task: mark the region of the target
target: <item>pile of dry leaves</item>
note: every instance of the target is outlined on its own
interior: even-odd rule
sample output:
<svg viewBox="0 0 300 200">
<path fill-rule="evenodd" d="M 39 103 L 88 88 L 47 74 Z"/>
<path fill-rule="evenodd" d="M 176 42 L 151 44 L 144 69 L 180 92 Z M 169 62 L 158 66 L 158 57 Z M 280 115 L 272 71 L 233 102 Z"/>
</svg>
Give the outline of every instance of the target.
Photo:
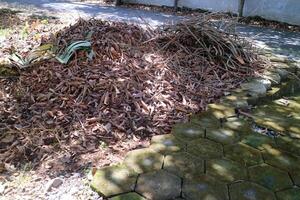
<svg viewBox="0 0 300 200">
<path fill-rule="evenodd" d="M 92 61 L 88 60 L 84 51 L 77 51 L 71 62 L 66 65 L 61 64 L 54 60 L 41 61 L 23 72 L 14 80 L 7 79 L 2 81 L 0 101 L 2 107 L 0 111 L 0 124 L 2 133 L 0 142 L 1 160 L 7 162 L 15 161 L 26 158 L 31 161 L 40 161 L 55 153 L 66 151 L 71 152 L 75 155 L 90 152 L 99 151 L 99 144 L 122 145 L 121 141 L 130 140 L 134 141 L 146 139 L 156 134 L 168 133 L 172 125 L 177 122 L 186 120 L 191 113 L 195 113 L 204 109 L 206 104 L 217 100 L 226 91 L 237 86 L 246 77 L 253 76 L 255 72 L 262 69 L 262 65 L 250 45 L 236 36 L 215 28 L 204 16 L 195 20 L 187 21 L 155 30 L 145 29 L 131 24 L 93 20 L 86 21 L 80 20 L 75 24 L 57 33 L 54 38 L 48 41 L 62 49 L 72 42 L 90 38 L 95 55 Z M 129 151 L 128 146 L 123 145 L 124 152 Z"/>
</svg>

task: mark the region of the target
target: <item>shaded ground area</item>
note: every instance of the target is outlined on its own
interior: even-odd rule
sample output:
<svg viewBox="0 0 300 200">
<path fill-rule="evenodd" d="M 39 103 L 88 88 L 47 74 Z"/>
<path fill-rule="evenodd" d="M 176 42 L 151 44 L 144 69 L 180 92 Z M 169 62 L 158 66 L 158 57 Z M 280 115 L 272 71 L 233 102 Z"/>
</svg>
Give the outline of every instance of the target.
<svg viewBox="0 0 300 200">
<path fill-rule="evenodd" d="M 96 191 L 112 200 L 125 199 L 136 199 L 140 200 L 151 199 L 187 199 L 192 200 L 205 199 L 258 200 L 262 199 L 269 200 L 275 200 L 298 199 L 300 195 L 300 170 L 299 109 L 299 92 L 288 98 L 279 99 L 272 102 L 268 101 L 257 107 L 253 112 L 254 121 L 262 127 L 268 127 L 268 131 L 257 131 L 252 120 L 241 116 L 237 117 L 234 109 L 226 104 L 211 104 L 206 112 L 191 118 L 190 122 L 177 124 L 173 128 L 171 134 L 166 135 L 154 136 L 151 141 L 151 145 L 147 148 L 132 151 L 127 154 L 123 162 L 118 165 L 93 170 L 94 177 L 91 185 Z M 271 128 L 279 134 L 274 135 L 268 134 Z M 276 98 L 277 94 L 272 94 L 267 98 Z M 283 88 L 280 92 L 284 93 L 287 88 Z M 299 89 L 299 80 L 296 84 Z"/>
<path fill-rule="evenodd" d="M 238 25 L 236 29 L 238 33 L 239 33 L 244 36 L 251 39 L 256 43 L 258 47 L 263 49 L 271 53 L 280 57 L 284 57 L 292 59 L 299 61 L 300 59 L 300 33 L 294 32 L 289 32 L 279 31 L 274 29 L 257 27 L 252 26 Z"/>
<path fill-rule="evenodd" d="M 270 129 L 290 138 L 289 140 L 294 140 L 296 144 L 300 137 L 300 92 L 294 95 L 296 96 L 288 97 L 276 100 L 268 104 L 264 105 L 258 107 L 253 114 L 256 123 L 262 126 Z M 300 142 L 297 147 L 300 151 Z M 286 147 L 289 148 L 289 146 Z"/>
</svg>

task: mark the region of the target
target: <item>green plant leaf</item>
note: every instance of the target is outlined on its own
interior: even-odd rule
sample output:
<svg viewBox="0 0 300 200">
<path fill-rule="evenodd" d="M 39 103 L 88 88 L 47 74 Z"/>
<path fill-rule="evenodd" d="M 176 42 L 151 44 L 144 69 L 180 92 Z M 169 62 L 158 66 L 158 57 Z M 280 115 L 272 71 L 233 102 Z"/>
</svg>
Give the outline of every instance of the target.
<svg viewBox="0 0 300 200">
<path fill-rule="evenodd" d="M 68 63 L 70 59 L 76 51 L 81 50 L 85 50 L 91 53 L 92 52 L 91 43 L 88 41 L 77 41 L 68 46 L 65 51 L 62 55 L 56 56 L 56 58 L 59 62 L 63 64 L 67 64 Z M 91 57 L 89 56 L 88 56 L 89 58 Z"/>
</svg>

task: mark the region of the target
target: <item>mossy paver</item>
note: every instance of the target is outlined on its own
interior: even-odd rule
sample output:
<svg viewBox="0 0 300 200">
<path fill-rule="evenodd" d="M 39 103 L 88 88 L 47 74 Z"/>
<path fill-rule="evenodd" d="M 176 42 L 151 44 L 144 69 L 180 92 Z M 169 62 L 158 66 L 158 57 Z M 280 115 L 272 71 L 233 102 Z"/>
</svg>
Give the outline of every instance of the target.
<svg viewBox="0 0 300 200">
<path fill-rule="evenodd" d="M 300 139 L 298 139 L 287 137 L 277 137 L 276 140 L 278 148 L 282 149 L 286 151 L 297 155 L 300 156 Z M 300 113 L 300 110 L 299 111 Z M 299 122 L 300 124 L 300 121 Z"/>
<path fill-rule="evenodd" d="M 199 138 L 204 137 L 205 129 L 202 127 L 193 123 L 189 122 L 185 123 L 181 123 L 177 124 L 172 128 L 172 132 L 175 137 L 180 140 L 187 142 L 189 142 L 195 139 Z"/>
<path fill-rule="evenodd" d="M 124 166 L 125 165 L 115 165 L 117 166 L 113 166 L 105 167 L 101 169 L 97 170 L 93 177 L 93 179 L 91 185 L 94 190 L 99 193 L 107 197 L 133 191 L 134 189 L 138 174 Z"/>
<path fill-rule="evenodd" d="M 275 142 L 274 138 L 270 137 L 257 133 L 253 133 L 248 135 L 247 135 L 242 138 L 241 142 L 250 146 L 257 149 L 262 150 L 271 146 L 275 146 Z"/>
<path fill-rule="evenodd" d="M 152 150 L 148 148 L 144 149 L 142 149 L 134 150 L 128 153 L 124 159 L 124 163 L 128 168 L 133 170 L 138 173 L 143 173 L 161 169 L 162 168 L 163 160 L 164 158 L 162 154 L 157 153 Z"/>
<path fill-rule="evenodd" d="M 138 194 L 133 192 L 125 194 L 122 194 L 108 199 L 111 200 L 146 200 L 145 198 Z"/>
<path fill-rule="evenodd" d="M 272 71 L 268 71 L 264 73 L 263 78 L 267 79 L 271 81 L 272 85 L 276 85 L 280 84 L 281 80 L 281 76 L 277 73 Z"/>
<path fill-rule="evenodd" d="M 282 149 L 274 148 L 271 147 L 265 150 L 264 149 L 263 155 L 265 162 L 270 165 L 278 168 L 283 170 L 292 172 L 295 170 L 300 170 L 300 158 L 294 155 L 281 150 Z"/>
<path fill-rule="evenodd" d="M 202 113 L 193 115 L 190 118 L 190 122 L 194 124 L 196 124 L 204 129 L 209 128 L 214 128 L 221 127 L 221 124 L 220 119 L 219 119 L 215 117 L 209 112 L 208 113 L 207 111 Z"/>
<path fill-rule="evenodd" d="M 218 119 L 221 119 L 229 117 L 236 116 L 236 112 L 234 107 L 232 107 L 229 105 L 224 104 L 220 103 L 221 104 L 208 104 L 208 107 L 207 112 L 211 113 L 211 115 Z"/>
<path fill-rule="evenodd" d="M 227 105 L 230 105 L 231 107 L 238 108 L 247 108 L 249 106 L 248 99 L 250 98 L 248 98 L 246 93 L 233 93 L 229 95 L 222 98 L 221 97 L 221 102 Z"/>
<path fill-rule="evenodd" d="M 244 166 L 251 166 L 259 164 L 264 162 L 263 161 L 262 156 L 260 151 L 252 147 L 242 143 L 237 143 L 239 144 L 228 145 L 224 147 L 225 155 L 225 157 L 234 161 L 238 162 Z"/>
<path fill-rule="evenodd" d="M 287 172 L 281 170 L 266 164 L 260 164 L 262 165 L 254 166 L 249 168 L 249 174 L 250 180 L 263 186 L 273 191 L 278 191 L 287 188 L 291 187 L 293 184 Z"/>
<path fill-rule="evenodd" d="M 226 184 L 223 183 L 218 181 L 218 179 L 205 175 L 202 176 L 192 180 L 188 179 L 184 179 L 183 181 L 182 194 L 184 198 L 191 200 L 207 200 L 224 200 L 228 199 L 228 192 Z"/>
<path fill-rule="evenodd" d="M 185 153 L 178 153 L 166 156 L 164 161 L 164 165 L 163 169 L 178 176 L 185 178 L 191 178 L 200 176 L 204 174 L 204 160 L 198 158 L 188 153 L 184 152 Z"/>
<path fill-rule="evenodd" d="M 218 129 L 208 129 L 206 132 L 206 136 L 207 138 L 220 143 L 225 144 L 231 144 L 235 143 L 239 141 L 240 137 L 237 131 L 236 131 L 229 129 L 224 128 L 220 128 Z"/>
<path fill-rule="evenodd" d="M 137 183 L 136 191 L 144 196 L 149 199 L 162 200 L 174 199 L 175 198 L 180 197 L 181 189 L 181 179 L 177 176 L 167 172 L 164 170 L 158 170 L 160 171 L 146 173 L 139 176 Z"/>
<path fill-rule="evenodd" d="M 283 191 L 277 192 L 276 195 L 278 200 L 299 200 L 300 198 L 300 188 L 291 188 L 293 189 L 288 189 Z"/>
<path fill-rule="evenodd" d="M 240 180 L 244 180 L 247 179 L 247 169 L 239 163 L 230 160 L 224 159 L 215 159 L 213 160 L 208 160 L 206 163 L 206 173 L 211 176 L 216 178 L 221 181 L 229 183 Z"/>
<path fill-rule="evenodd" d="M 300 187 L 300 170 L 298 171 L 296 171 L 290 172 L 292 179 L 295 184 Z"/>
<path fill-rule="evenodd" d="M 156 152 L 163 154 L 174 153 L 182 151 L 184 151 L 186 147 L 186 143 L 182 142 L 175 138 L 175 136 L 171 134 L 166 134 L 168 135 L 160 135 L 152 137 L 151 142 L 151 144 L 149 148 L 155 151 Z"/>
<path fill-rule="evenodd" d="M 187 152 L 188 152 L 197 157 L 205 159 L 210 159 L 219 158 L 223 156 L 223 148 L 222 144 L 218 143 L 208 139 L 200 138 L 202 139 L 199 139 L 195 140 L 187 145 Z"/>
<path fill-rule="evenodd" d="M 274 193 L 267 189 L 257 184 L 246 181 L 242 181 L 244 182 L 235 183 L 229 186 L 229 190 L 230 198 L 232 200 L 275 200 L 275 196 Z"/>
<path fill-rule="evenodd" d="M 248 94 L 252 96 L 253 95 L 257 96 L 262 97 L 266 96 L 267 89 L 265 85 L 262 83 L 255 81 L 250 81 L 252 82 L 248 82 L 241 84 L 241 87 L 243 90 L 248 92 Z"/>
<path fill-rule="evenodd" d="M 241 136 L 248 135 L 253 133 L 253 130 L 251 128 L 251 123 L 245 119 L 235 117 L 231 118 L 227 118 L 225 122 L 224 121 L 221 128 L 228 129 L 235 131 Z"/>
<path fill-rule="evenodd" d="M 256 123 L 262 126 L 279 132 L 284 133 L 289 136 L 300 139 L 300 116 L 299 112 L 300 108 L 300 100 L 296 99 L 287 100 L 285 99 L 279 99 L 265 105 L 260 106 L 253 112 L 254 119 Z"/>
</svg>

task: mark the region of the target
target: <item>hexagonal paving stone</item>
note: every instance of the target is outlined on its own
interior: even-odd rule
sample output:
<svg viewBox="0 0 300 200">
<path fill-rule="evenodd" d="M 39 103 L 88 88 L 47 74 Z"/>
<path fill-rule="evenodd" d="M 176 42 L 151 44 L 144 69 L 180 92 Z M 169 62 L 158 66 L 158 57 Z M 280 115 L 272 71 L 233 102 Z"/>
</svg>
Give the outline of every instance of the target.
<svg viewBox="0 0 300 200">
<path fill-rule="evenodd" d="M 300 198 L 300 188 L 292 188 L 290 189 L 278 192 L 276 194 L 278 200 L 299 200 Z"/>
<path fill-rule="evenodd" d="M 206 173 L 211 176 L 214 177 L 219 180 L 230 183 L 234 181 L 247 179 L 247 171 L 245 167 L 240 164 L 230 160 L 222 159 L 215 159 L 213 160 L 208 160 L 206 164 Z"/>
<path fill-rule="evenodd" d="M 184 198 L 191 200 L 196 200 L 203 199 L 203 200 L 207 199 L 216 200 L 224 200 L 228 199 L 228 192 L 226 184 L 220 182 L 216 179 L 212 177 L 205 175 L 193 180 L 188 179 L 184 179 L 183 183 L 182 194 Z"/>
<path fill-rule="evenodd" d="M 137 177 L 137 174 L 133 171 L 122 165 L 117 165 L 115 166 L 105 167 L 101 169 L 97 170 L 93 177 L 92 184 L 91 182 L 91 187 L 97 192 L 107 197 L 118 194 L 133 191 L 134 189 Z"/>
<path fill-rule="evenodd" d="M 186 145 L 184 142 L 180 142 L 179 140 L 175 138 L 175 136 L 171 134 L 166 134 L 168 135 L 160 135 L 152 137 L 151 142 L 151 144 L 149 148 L 157 152 L 165 155 L 165 154 L 177 152 L 184 151 L 186 147 Z"/>
<path fill-rule="evenodd" d="M 207 129 L 206 133 L 206 137 L 217 142 L 224 144 L 232 144 L 240 140 L 238 139 L 240 138 L 238 132 L 229 129 L 223 128 L 219 128 L 221 129 Z"/>
<path fill-rule="evenodd" d="M 230 105 L 231 107 L 238 108 L 248 108 L 249 104 L 248 103 L 248 99 L 247 94 L 246 92 L 236 93 L 234 92 L 230 94 L 230 95 L 222 97 L 220 101 L 222 102 L 220 103 L 225 103 L 226 105 Z"/>
<path fill-rule="evenodd" d="M 223 156 L 223 146 L 219 143 L 212 141 L 211 140 L 202 138 L 203 139 L 198 139 L 188 144 L 187 148 L 187 152 L 188 152 L 198 157 L 205 159 L 210 158 L 210 159 L 219 158 Z"/>
<path fill-rule="evenodd" d="M 228 129 L 236 131 L 238 131 L 239 135 L 247 135 L 252 133 L 250 121 L 249 123 L 247 120 L 236 117 L 231 117 L 233 118 L 227 118 L 225 122 L 223 122 L 222 127 Z"/>
<path fill-rule="evenodd" d="M 142 174 L 138 179 L 137 184 L 136 191 L 144 196 L 149 199 L 162 200 L 175 199 L 173 198 L 180 197 L 181 189 L 181 179 L 178 177 L 163 170 L 159 170 L 159 171 Z"/>
<path fill-rule="evenodd" d="M 262 150 L 271 146 L 275 146 L 275 140 L 273 138 L 257 133 L 252 133 L 252 134 L 244 136 L 241 141 L 241 142 L 250 146 L 257 149 Z"/>
<path fill-rule="evenodd" d="M 188 178 L 197 177 L 203 175 L 204 171 L 204 161 L 188 153 L 184 152 L 185 153 L 179 153 L 165 156 L 164 165 L 163 169 L 178 176 Z"/>
<path fill-rule="evenodd" d="M 181 123 L 177 124 L 172 128 L 172 132 L 174 136 L 180 140 L 184 141 L 189 142 L 195 139 L 199 138 L 204 137 L 205 129 L 197 125 L 190 122 L 186 123 Z"/>
<path fill-rule="evenodd" d="M 221 127 L 221 124 L 220 119 L 219 119 L 215 117 L 209 112 L 203 112 L 201 113 L 192 115 L 190 118 L 190 122 L 198 125 L 204 129 L 207 128 L 214 128 Z"/>
<path fill-rule="evenodd" d="M 235 108 L 230 106 L 230 105 L 219 103 L 221 104 L 209 104 L 207 105 L 208 109 L 207 111 L 209 112 L 215 117 L 219 119 L 235 116 L 236 116 Z"/>
<path fill-rule="evenodd" d="M 292 179 L 295 184 L 300 187 L 300 171 L 292 171 L 294 172 L 290 172 Z"/>
<path fill-rule="evenodd" d="M 271 147 L 264 150 L 263 155 L 266 163 L 283 170 L 292 172 L 295 171 L 300 170 L 300 158 L 294 155 L 283 151 L 283 150 L 277 148 L 273 148 Z"/>
<path fill-rule="evenodd" d="M 144 149 L 141 149 L 130 151 L 126 156 L 124 160 L 124 164 L 129 168 L 134 170 L 135 172 L 139 173 L 143 173 L 151 171 L 158 170 L 162 168 L 163 160 L 163 155 L 159 154 L 148 148 Z"/>
<path fill-rule="evenodd" d="M 230 198 L 232 200 L 275 200 L 275 196 L 274 193 L 267 189 L 257 184 L 245 181 L 237 183 L 235 183 L 229 186 L 229 190 Z"/>
<path fill-rule="evenodd" d="M 260 151 L 242 143 L 237 143 L 239 144 L 228 145 L 224 147 L 225 153 L 225 157 L 235 161 L 238 162 L 244 166 L 250 166 L 259 164 L 263 162 L 262 157 Z"/>
<path fill-rule="evenodd" d="M 254 166 L 249 168 L 249 172 L 250 180 L 263 186 L 271 190 L 276 191 L 287 188 L 293 185 L 293 184 L 287 172 L 278 169 L 266 164 L 262 164 L 258 166 Z"/>
<path fill-rule="evenodd" d="M 285 137 L 280 137 L 276 138 L 276 141 L 279 148 L 289 152 L 292 153 L 296 154 L 296 155 L 300 156 L 300 140 L 295 138 Z"/>
<path fill-rule="evenodd" d="M 125 194 L 122 194 L 108 199 L 111 200 L 146 200 L 145 198 L 138 194 L 133 192 Z"/>
</svg>

